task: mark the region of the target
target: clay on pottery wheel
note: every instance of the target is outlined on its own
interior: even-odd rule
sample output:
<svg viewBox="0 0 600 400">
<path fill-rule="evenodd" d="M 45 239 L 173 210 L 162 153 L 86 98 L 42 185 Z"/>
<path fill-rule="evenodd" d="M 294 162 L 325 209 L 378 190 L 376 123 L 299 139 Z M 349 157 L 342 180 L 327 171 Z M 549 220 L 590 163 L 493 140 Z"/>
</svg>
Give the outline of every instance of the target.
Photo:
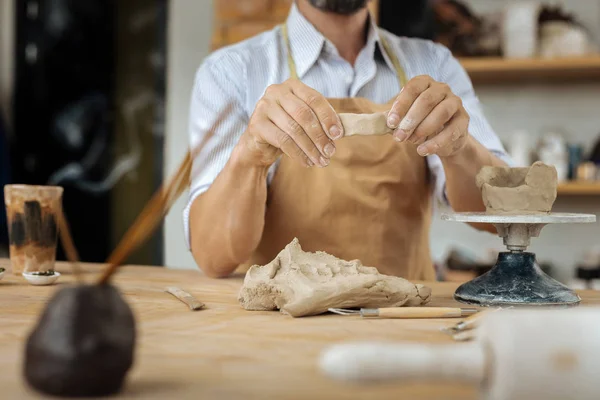
<svg viewBox="0 0 600 400">
<path fill-rule="evenodd" d="M 323 252 L 310 253 L 302 250 L 298 239 L 294 239 L 277 256 L 272 262 L 263 266 L 254 265 L 247 272 L 238 299 L 243 307 L 248 310 L 279 310 L 294 317 L 313 315 L 324 313 L 330 308 L 372 308 L 422 305 L 430 301 L 431 289 L 422 285 L 416 285 L 402 278 L 380 274 L 376 268 L 364 266 L 359 260 L 345 261 Z"/>
<path fill-rule="evenodd" d="M 83 285 L 64 288 L 57 292 L 47 305 L 37 325 L 27 340 L 24 368 L 25 379 L 32 387 L 45 394 L 64 397 L 103 396 L 114 394 L 121 389 L 127 372 L 133 364 L 136 332 L 133 313 L 114 286 L 106 285 Z"/>
<path fill-rule="evenodd" d="M 483 167 L 476 178 L 476 183 L 482 192 L 482 196 L 487 212 L 514 213 L 549 213 L 557 196 L 557 173 L 555 167 L 537 161 L 530 167 L 519 168 L 501 167 Z"/>
</svg>

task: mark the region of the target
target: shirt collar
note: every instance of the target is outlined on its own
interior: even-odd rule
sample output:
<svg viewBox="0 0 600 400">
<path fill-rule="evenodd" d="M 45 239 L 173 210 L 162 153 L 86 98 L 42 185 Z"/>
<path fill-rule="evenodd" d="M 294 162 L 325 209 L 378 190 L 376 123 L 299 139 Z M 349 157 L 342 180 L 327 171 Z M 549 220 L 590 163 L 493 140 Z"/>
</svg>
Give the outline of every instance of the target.
<svg viewBox="0 0 600 400">
<path fill-rule="evenodd" d="M 320 55 L 324 52 L 332 52 L 337 54 L 337 50 L 300 12 L 297 8 L 295 2 L 293 2 L 287 21 L 291 51 L 296 66 L 298 77 L 302 78 L 307 72 L 317 61 Z M 375 49 L 377 45 L 387 65 L 393 70 L 394 68 L 382 45 L 379 29 L 371 15 L 369 22 L 369 31 L 365 47 L 374 60 L 375 54 Z"/>
</svg>

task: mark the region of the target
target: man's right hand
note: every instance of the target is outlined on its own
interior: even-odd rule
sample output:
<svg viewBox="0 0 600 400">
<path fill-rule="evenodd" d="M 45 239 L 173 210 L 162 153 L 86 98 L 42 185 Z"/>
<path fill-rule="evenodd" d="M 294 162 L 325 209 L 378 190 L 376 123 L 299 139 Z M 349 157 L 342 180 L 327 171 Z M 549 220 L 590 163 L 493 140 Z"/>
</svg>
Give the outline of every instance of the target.
<svg viewBox="0 0 600 400">
<path fill-rule="evenodd" d="M 240 140 L 242 157 L 253 164 L 267 167 L 274 163 L 278 156 L 283 152 L 292 159 L 308 167 L 316 166 L 323 167 L 327 166 L 335 151 L 335 145 L 333 140 L 343 137 L 343 127 L 340 119 L 328 101 L 321 94 L 297 80 L 289 79 L 283 83 L 269 86 L 266 90 L 264 95 L 258 102 L 249 122 L 248 126 Z"/>
</svg>

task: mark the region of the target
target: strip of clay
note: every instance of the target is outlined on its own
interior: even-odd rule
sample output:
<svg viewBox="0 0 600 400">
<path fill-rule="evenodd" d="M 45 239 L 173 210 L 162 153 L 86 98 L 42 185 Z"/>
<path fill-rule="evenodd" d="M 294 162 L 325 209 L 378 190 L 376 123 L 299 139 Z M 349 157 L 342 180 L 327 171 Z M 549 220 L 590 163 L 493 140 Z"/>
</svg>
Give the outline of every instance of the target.
<svg viewBox="0 0 600 400">
<path fill-rule="evenodd" d="M 201 310 L 205 305 L 205 304 L 201 302 L 187 292 L 177 287 L 167 287 L 164 291 L 172 295 L 184 303 L 189 307 L 191 311 Z"/>
<path fill-rule="evenodd" d="M 339 114 L 344 130 L 344 136 L 365 135 L 381 135 L 390 134 L 394 131 L 387 126 L 387 112 L 378 112 L 380 113 L 366 114 L 361 114 L 343 113 Z"/>
</svg>

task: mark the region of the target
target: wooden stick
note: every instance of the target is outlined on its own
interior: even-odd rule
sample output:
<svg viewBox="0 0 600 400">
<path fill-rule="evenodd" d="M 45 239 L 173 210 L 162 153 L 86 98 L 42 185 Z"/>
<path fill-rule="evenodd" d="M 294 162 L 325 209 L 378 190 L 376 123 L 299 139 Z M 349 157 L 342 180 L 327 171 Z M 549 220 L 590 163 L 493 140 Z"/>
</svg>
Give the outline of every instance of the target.
<svg viewBox="0 0 600 400">
<path fill-rule="evenodd" d="M 167 183 L 162 185 L 149 201 L 133 224 L 128 230 L 107 260 L 108 266 L 99 279 L 98 284 L 103 284 L 108 282 L 110 278 L 133 251 L 139 247 L 152 233 L 156 227 L 172 206 L 179 197 L 186 189 L 191 180 L 193 160 L 201 151 L 214 133 L 214 130 L 207 133 L 193 151 L 188 151 L 183 161 L 179 166 L 174 174 Z M 219 125 L 232 109 L 233 105 L 228 105 L 226 109 L 221 112 L 221 118 L 215 122 L 214 126 Z"/>
<path fill-rule="evenodd" d="M 204 308 L 205 304 L 199 301 L 189 293 L 177 287 L 167 287 L 164 292 L 171 294 L 184 303 L 190 308 L 190 310 L 194 311 Z"/>
<path fill-rule="evenodd" d="M 148 238 L 179 196 L 184 192 L 188 184 L 188 180 L 190 175 L 192 162 L 189 151 L 184 160 L 180 165 L 176 172 L 165 187 L 161 187 L 157 193 L 155 193 L 133 224 L 128 230 L 116 248 L 109 257 L 108 262 L 109 266 L 99 280 L 100 284 L 107 283 L 110 277 L 132 252 L 136 249 Z"/>
</svg>

